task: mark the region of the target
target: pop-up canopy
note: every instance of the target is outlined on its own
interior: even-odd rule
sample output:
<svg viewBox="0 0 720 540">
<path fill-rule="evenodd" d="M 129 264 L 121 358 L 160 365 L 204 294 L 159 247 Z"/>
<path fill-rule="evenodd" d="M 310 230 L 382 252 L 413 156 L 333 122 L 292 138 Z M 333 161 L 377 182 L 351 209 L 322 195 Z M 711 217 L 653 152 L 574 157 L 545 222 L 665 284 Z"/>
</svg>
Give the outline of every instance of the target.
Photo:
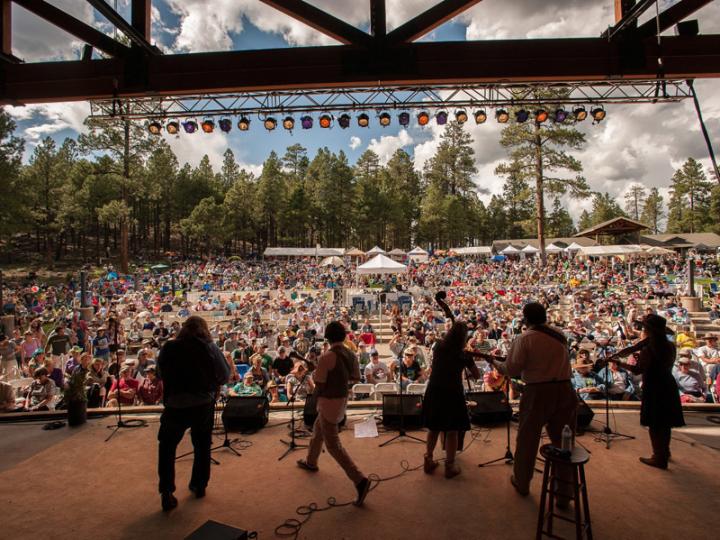
<svg viewBox="0 0 720 540">
<path fill-rule="evenodd" d="M 357 267 L 356 274 L 386 274 L 403 273 L 407 271 L 407 266 L 406 266 L 395 261 L 384 255 L 380 254 L 369 261 Z"/>
</svg>

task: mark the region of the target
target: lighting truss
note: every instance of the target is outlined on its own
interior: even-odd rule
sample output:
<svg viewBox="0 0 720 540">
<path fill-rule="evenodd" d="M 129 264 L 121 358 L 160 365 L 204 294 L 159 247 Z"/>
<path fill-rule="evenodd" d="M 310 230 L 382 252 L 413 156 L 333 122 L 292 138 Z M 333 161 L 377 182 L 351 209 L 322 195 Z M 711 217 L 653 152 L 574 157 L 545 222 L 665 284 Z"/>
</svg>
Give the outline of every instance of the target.
<svg viewBox="0 0 720 540">
<path fill-rule="evenodd" d="M 684 80 L 646 80 L 624 81 L 533 84 L 478 84 L 382 87 L 362 87 L 347 89 L 303 89 L 283 91 L 232 93 L 225 94 L 121 98 L 91 101 L 91 119 L 108 120 L 119 117 L 139 120 L 223 116 L 286 114 L 335 111 L 377 111 L 428 108 L 484 107 L 489 109 L 501 107 L 542 105 L 603 104 L 674 102 L 691 97 L 691 91 Z M 542 97 L 547 87 L 565 91 L 566 97 L 555 99 Z"/>
</svg>

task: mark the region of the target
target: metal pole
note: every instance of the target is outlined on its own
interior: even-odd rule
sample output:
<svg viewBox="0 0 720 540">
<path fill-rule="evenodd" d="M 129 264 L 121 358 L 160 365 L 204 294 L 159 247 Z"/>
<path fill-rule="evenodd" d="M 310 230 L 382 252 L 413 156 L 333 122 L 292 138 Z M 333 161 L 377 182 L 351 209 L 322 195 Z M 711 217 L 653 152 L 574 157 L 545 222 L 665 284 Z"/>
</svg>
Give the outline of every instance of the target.
<svg viewBox="0 0 720 540">
<path fill-rule="evenodd" d="M 176 291 L 176 286 L 175 275 L 173 272 L 171 275 L 171 287 L 173 299 L 175 297 Z"/>
<path fill-rule="evenodd" d="M 694 287 L 695 284 L 694 275 L 695 266 L 693 257 L 689 255 L 687 269 L 688 273 L 688 296 L 695 296 L 695 292 Z"/>
<path fill-rule="evenodd" d="M 81 291 L 80 307 L 83 308 L 88 307 L 87 298 L 87 272 L 83 270 L 80 273 L 80 293 Z"/>
</svg>

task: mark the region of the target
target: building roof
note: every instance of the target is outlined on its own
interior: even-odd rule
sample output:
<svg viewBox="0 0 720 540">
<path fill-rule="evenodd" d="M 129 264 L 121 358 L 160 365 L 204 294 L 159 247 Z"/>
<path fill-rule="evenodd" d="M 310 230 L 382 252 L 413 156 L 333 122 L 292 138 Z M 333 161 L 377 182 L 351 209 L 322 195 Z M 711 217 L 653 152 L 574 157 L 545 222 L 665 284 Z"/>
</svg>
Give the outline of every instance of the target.
<svg viewBox="0 0 720 540">
<path fill-rule="evenodd" d="M 625 217 L 618 217 L 598 224 L 583 231 L 578 232 L 574 237 L 583 237 L 601 235 L 618 235 L 636 232 L 649 229 L 648 226 L 638 221 Z"/>
<path fill-rule="evenodd" d="M 720 235 L 710 232 L 702 233 L 671 233 L 652 235 L 643 235 L 640 240 L 651 245 L 657 245 L 669 248 L 696 247 L 704 246 L 710 248 L 716 248 L 720 247 Z"/>
<path fill-rule="evenodd" d="M 539 243 L 537 238 L 530 238 L 526 239 L 506 239 L 493 241 L 492 246 L 493 251 L 499 252 L 506 248 L 508 245 L 512 245 L 516 248 L 521 249 L 528 245 L 532 246 L 539 249 Z M 566 247 L 574 242 L 582 246 L 595 246 L 597 243 L 594 239 L 581 237 L 582 238 L 563 237 L 565 238 L 560 237 L 556 238 L 546 238 L 545 243 L 546 247 L 552 243 L 562 248 Z"/>
</svg>

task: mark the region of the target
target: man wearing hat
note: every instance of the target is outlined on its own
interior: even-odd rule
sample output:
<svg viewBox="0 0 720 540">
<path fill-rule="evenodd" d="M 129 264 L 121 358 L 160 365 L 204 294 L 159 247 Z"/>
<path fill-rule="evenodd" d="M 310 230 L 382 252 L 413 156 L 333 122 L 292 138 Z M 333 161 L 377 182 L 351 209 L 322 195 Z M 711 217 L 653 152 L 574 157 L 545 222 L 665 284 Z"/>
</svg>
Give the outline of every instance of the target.
<svg viewBox="0 0 720 540">
<path fill-rule="evenodd" d="M 598 375 L 592 371 L 593 364 L 588 355 L 579 355 L 576 362 L 573 366 L 573 377 L 572 381 L 573 387 L 580 397 L 586 400 L 603 399 L 605 391 L 605 385 Z"/>
<path fill-rule="evenodd" d="M 379 354 L 377 350 L 373 350 L 370 355 L 370 361 L 366 366 L 364 371 L 366 382 L 370 384 L 374 384 L 387 382 L 388 378 L 388 369 L 386 365 L 379 360 Z"/>
<path fill-rule="evenodd" d="M 703 338 L 707 343 L 694 351 L 700 361 L 703 369 L 700 373 L 704 376 L 706 374 L 714 381 L 720 373 L 720 349 L 718 349 L 718 336 L 710 334 L 703 336 Z"/>
<path fill-rule="evenodd" d="M 707 391 L 707 386 L 704 379 L 698 371 L 691 369 L 692 361 L 690 351 L 681 351 L 679 354 L 678 365 L 673 370 L 673 375 L 676 381 L 681 394 L 681 401 L 688 403 L 705 402 L 705 395 Z"/>
<path fill-rule="evenodd" d="M 80 355 L 82 352 L 82 348 L 76 345 L 70 349 L 70 359 L 66 363 L 64 367 L 64 371 L 66 376 L 70 376 L 72 374 L 76 367 L 80 365 Z"/>
</svg>

